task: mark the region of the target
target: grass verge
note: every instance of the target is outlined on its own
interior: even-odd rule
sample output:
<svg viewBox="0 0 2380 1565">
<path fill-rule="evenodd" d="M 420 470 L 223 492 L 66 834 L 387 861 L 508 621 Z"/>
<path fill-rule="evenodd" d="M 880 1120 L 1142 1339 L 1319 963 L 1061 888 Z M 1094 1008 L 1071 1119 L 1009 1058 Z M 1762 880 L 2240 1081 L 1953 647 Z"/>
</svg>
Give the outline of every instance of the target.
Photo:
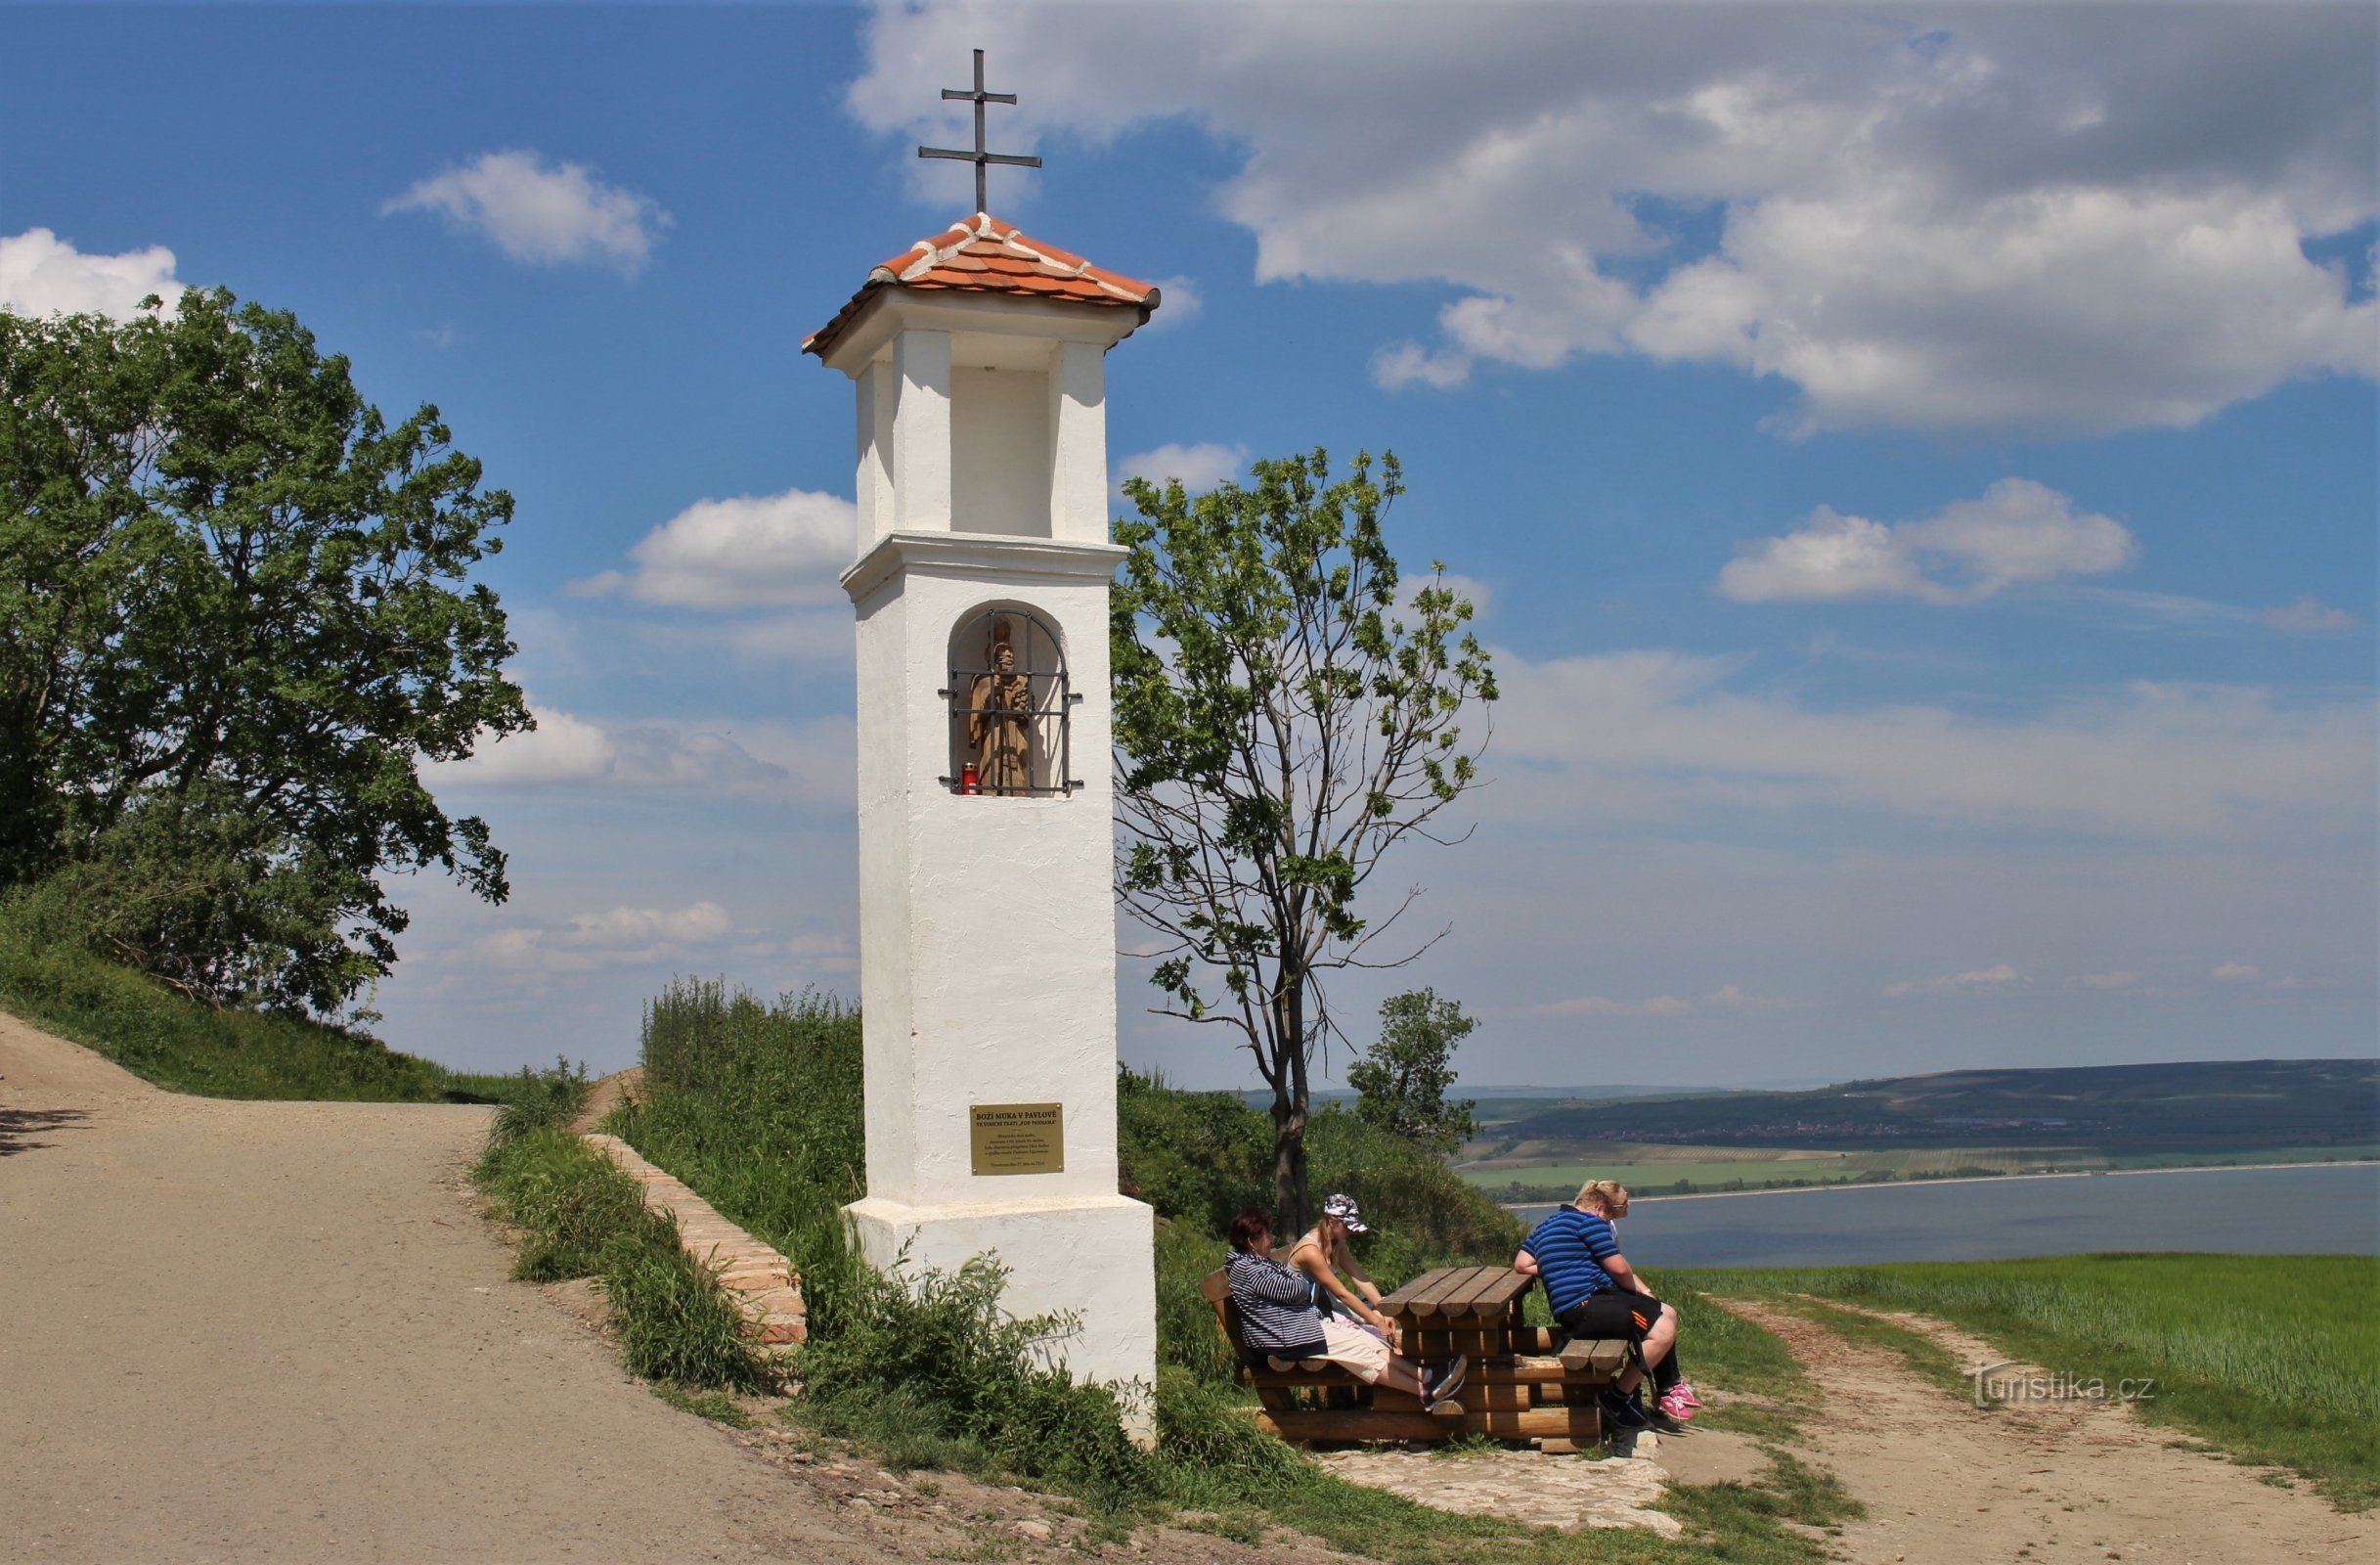
<svg viewBox="0 0 2380 1565">
<path fill-rule="evenodd" d="M 1695 1272 L 1681 1274 L 1700 1289 L 1778 1300 L 1799 1292 L 1868 1309 L 1927 1315 L 1982 1336 L 2009 1359 L 2115 1388 L 2126 1380 L 2154 1382 L 2152 1395 L 2132 1405 L 2150 1423 L 2177 1428 L 2244 1462 L 2281 1466 L 2307 1479 L 2343 1510 L 2364 1510 L 2380 1500 L 2380 1258 L 2333 1256 L 2102 1255 L 2048 1259 L 1795 1271 Z M 1827 1322 L 1848 1332 L 1894 1333 L 1896 1327 L 1856 1318 Z M 1966 1389 L 1965 1376 L 1935 1365 L 1933 1379 Z"/>
<path fill-rule="evenodd" d="M 610 1301 L 626 1364 L 633 1374 L 685 1390 L 768 1391 L 776 1384 L 777 1372 L 747 1344 L 741 1318 L 713 1277 L 683 1250 L 674 1220 L 645 1208 L 638 1183 L 563 1127 L 584 1099 L 585 1080 L 557 1067 L 499 1117 L 474 1177 L 507 1219 L 524 1230 L 515 1275 L 539 1282 L 591 1277 Z"/>
<path fill-rule="evenodd" d="M 516 1078 L 460 1073 L 390 1049 L 367 1033 L 279 1013 L 213 1008 L 74 944 L 43 939 L 16 903 L 0 903 L 0 1008 L 81 1045 L 159 1087 L 182 1093 L 222 1098 L 383 1101 L 499 1101 L 515 1086 Z"/>
<path fill-rule="evenodd" d="M 1826 1477 L 1780 1454 L 1763 1482 L 1681 1491 L 1668 1501 L 1690 1536 L 1671 1543 L 1639 1532 L 1565 1535 L 1438 1511 L 1342 1480 L 1255 1427 L 1197 1283 L 1222 1257 L 1207 1224 L 1214 1211 L 1264 1199 L 1264 1122 L 1223 1095 L 1178 1095 L 1146 1078 L 1124 1084 L 1126 1170 L 1168 1220 L 1157 1236 L 1161 1367 L 1153 1394 L 1158 1449 L 1144 1453 L 1122 1437 L 1115 1394 L 1045 1366 L 1039 1341 L 1063 1322 L 1011 1319 L 999 1310 L 1001 1273 L 992 1258 L 946 1274 L 876 1274 L 854 1256 L 839 1208 L 860 1192 L 859 1029 L 856 1011 L 815 995 L 766 1002 L 719 983 L 678 982 L 645 1013 L 643 1094 L 612 1117 L 609 1127 L 750 1231 L 784 1251 L 804 1274 L 814 1336 L 796 1365 L 806 1388 L 783 1416 L 815 1436 L 850 1442 L 895 1470 L 948 1469 L 1078 1498 L 1103 1534 L 1192 1513 L 1195 1525 L 1252 1542 L 1276 1525 L 1295 1528 L 1342 1548 L 1394 1561 L 1547 1565 L 1734 1560 L 1759 1565 L 1804 1565 L 1825 1558 L 1822 1545 L 1794 1528 L 1835 1525 L 1851 1502 Z M 1360 1199 L 1428 1258 L 1509 1258 L 1517 1230 L 1445 1172 L 1375 1157 L 1360 1129 L 1334 1126 L 1315 1161 L 1325 1189 L 1361 1185 Z M 1755 1432 L 1776 1437 L 1815 1396 L 1777 1340 L 1695 1297 L 1685 1297 L 1705 1382 L 1758 1393 L 1762 1409 L 1727 1409 Z M 1388 1283 L 1418 1260 L 1391 1247 L 1368 1256 Z"/>
</svg>

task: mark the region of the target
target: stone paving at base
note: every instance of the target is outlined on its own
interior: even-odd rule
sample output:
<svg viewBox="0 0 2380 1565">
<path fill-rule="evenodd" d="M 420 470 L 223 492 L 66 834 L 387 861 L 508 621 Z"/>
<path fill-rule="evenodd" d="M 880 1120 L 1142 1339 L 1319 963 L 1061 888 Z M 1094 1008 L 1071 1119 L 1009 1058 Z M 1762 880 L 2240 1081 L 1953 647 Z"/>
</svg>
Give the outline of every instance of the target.
<svg viewBox="0 0 2380 1565">
<path fill-rule="evenodd" d="M 1670 1476 L 1653 1457 L 1658 1440 L 1641 1436 L 1634 1455 L 1592 1460 L 1579 1456 L 1550 1456 L 1531 1451 L 1498 1451 L 1456 1455 L 1404 1451 L 1348 1451 L 1318 1454 L 1316 1459 L 1345 1481 L 1396 1494 L 1439 1510 L 1503 1518 L 1527 1525 L 1562 1529 L 1645 1527 L 1669 1540 L 1679 1537 L 1684 1529 L 1676 1518 L 1649 1508 L 1666 1491 Z"/>
</svg>

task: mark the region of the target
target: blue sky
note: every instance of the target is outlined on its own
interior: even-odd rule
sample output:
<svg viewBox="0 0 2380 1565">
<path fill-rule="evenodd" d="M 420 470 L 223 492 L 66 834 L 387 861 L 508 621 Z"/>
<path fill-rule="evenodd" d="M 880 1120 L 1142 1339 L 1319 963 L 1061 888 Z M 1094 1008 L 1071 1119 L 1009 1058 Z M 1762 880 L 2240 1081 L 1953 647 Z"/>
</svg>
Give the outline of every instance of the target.
<svg viewBox="0 0 2380 1565">
<path fill-rule="evenodd" d="M 417 922 L 376 1001 L 390 1042 L 463 1066 L 633 1058 L 639 1002 L 676 971 L 855 992 L 850 616 L 832 578 L 849 552 L 851 393 L 798 348 L 881 259 L 966 211 L 967 172 L 912 155 L 962 133 L 935 95 L 990 49 L 997 149 L 1041 153 L 1043 172 L 994 171 L 992 207 L 1032 234 L 1165 286 L 1167 306 L 1110 358 L 1111 462 L 1214 482 L 1254 456 L 1393 447 L 1410 476 L 1391 541 L 1475 582 L 1505 685 L 1476 836 L 1406 866 L 1448 937 L 1388 987 L 1427 982 L 1482 1017 L 1463 1065 L 1474 1083 L 1752 1082 L 1995 1064 L 2369 1052 L 2375 1037 L 2375 596 L 2374 14 L 2366 7 L 899 6 L 863 8 L 14 8 L 0 19 L 19 67 L 0 106 L 0 303 L 123 311 L 150 289 L 217 284 L 298 314 L 392 413 L 432 400 L 519 509 L 491 579 L 510 610 L 541 730 L 437 777 L 449 808 L 484 813 L 512 856 L 513 901 L 491 910 L 433 880 L 403 888 Z M 1199 1085 L 1246 1078 L 1213 1039 L 1150 1017 L 1131 970 L 1120 990 L 1125 1056 Z M 1359 1038 L 1380 988 L 1339 994 Z"/>
</svg>

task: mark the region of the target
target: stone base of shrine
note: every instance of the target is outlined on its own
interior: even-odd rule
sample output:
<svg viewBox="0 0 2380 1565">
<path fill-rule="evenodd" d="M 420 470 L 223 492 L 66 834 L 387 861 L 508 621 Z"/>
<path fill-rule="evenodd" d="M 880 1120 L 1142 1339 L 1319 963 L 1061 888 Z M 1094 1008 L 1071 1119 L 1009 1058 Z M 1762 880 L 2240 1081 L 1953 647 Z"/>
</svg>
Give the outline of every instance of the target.
<svg viewBox="0 0 2380 1565">
<path fill-rule="evenodd" d="M 992 1254 L 1009 1274 L 1001 1306 L 1015 1318 L 1062 1314 L 1075 1317 L 1073 1327 L 1050 1338 L 1043 1350 L 1080 1379 L 1110 1383 L 1124 1404 L 1126 1430 L 1145 1446 L 1153 1441 L 1156 1351 L 1152 1210 L 1121 1194 L 1032 1200 L 916 1205 L 871 1196 L 849 1206 L 865 1258 L 879 1270 L 914 1278 L 928 1270 L 953 1274 L 974 1255 Z"/>
</svg>

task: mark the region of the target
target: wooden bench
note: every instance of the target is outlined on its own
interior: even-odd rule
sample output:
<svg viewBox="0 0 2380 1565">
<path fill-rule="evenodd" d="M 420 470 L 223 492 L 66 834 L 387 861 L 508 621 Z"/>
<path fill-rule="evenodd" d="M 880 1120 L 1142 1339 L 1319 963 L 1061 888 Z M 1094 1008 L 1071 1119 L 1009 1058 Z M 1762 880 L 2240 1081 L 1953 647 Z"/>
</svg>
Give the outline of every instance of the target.
<svg viewBox="0 0 2380 1565">
<path fill-rule="evenodd" d="M 1258 1422 L 1284 1439 L 1296 1441 L 1445 1441 L 1467 1433 L 1507 1440 L 1566 1441 L 1585 1447 L 1602 1439 L 1595 1395 L 1618 1373 L 1631 1348 L 1625 1340 L 1563 1341 L 1561 1332 L 1523 1325 L 1521 1302 L 1533 1280 L 1501 1267 L 1438 1269 L 1385 1297 L 1381 1309 L 1398 1322 L 1407 1358 L 1432 1363 L 1462 1352 L 1471 1362 L 1457 1411 L 1449 1407 L 1432 1414 L 1414 1395 L 1366 1385 L 1349 1371 L 1321 1360 L 1290 1364 L 1275 1359 L 1251 1368 L 1226 1270 L 1204 1277 L 1202 1287 L 1239 1369 L 1240 1382 L 1254 1387 L 1263 1409 Z"/>
</svg>

